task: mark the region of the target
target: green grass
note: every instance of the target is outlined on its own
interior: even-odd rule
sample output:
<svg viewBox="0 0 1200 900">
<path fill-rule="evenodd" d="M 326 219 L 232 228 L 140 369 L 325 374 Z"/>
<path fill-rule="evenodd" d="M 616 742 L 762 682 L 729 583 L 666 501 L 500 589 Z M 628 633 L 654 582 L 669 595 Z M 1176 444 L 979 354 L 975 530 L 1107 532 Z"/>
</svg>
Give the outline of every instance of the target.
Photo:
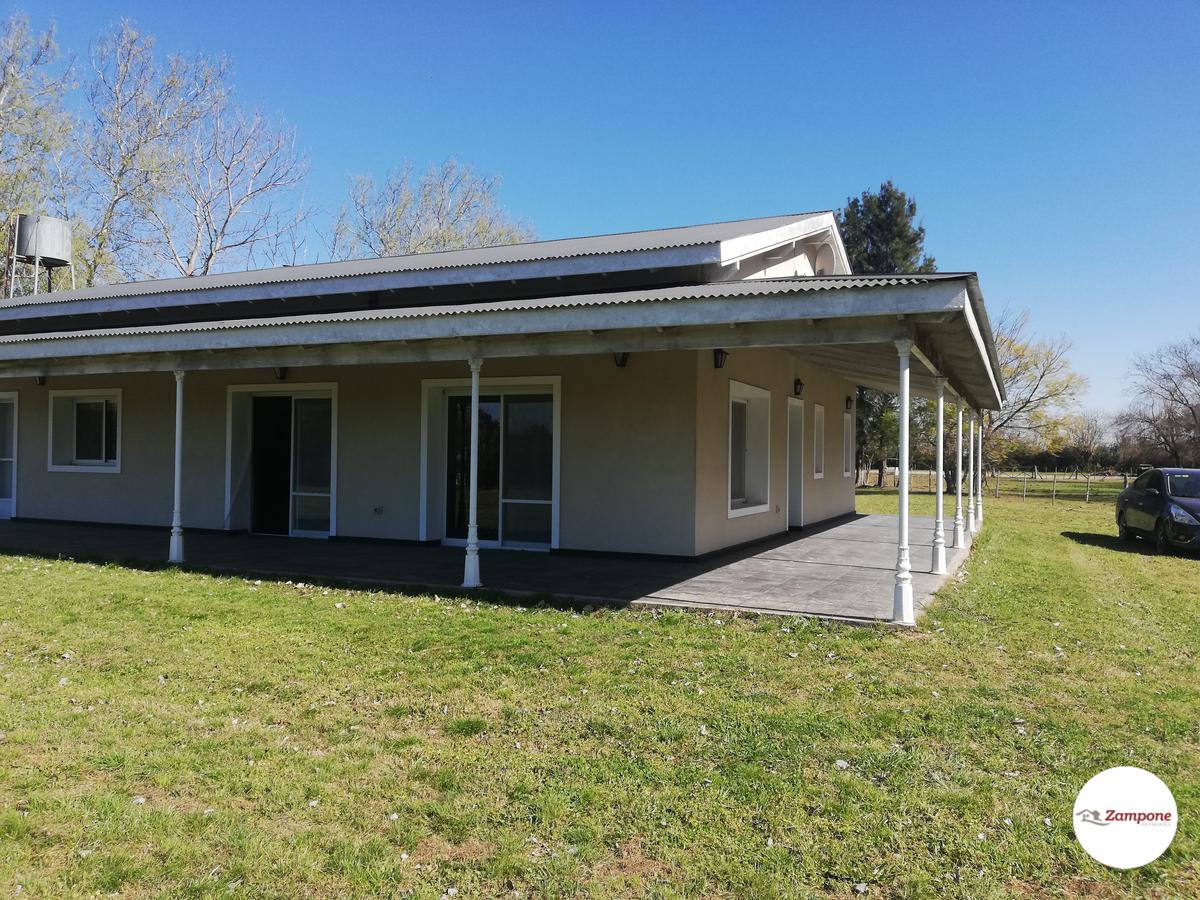
<svg viewBox="0 0 1200 900">
<path fill-rule="evenodd" d="M 348 591 L 0 556 L 0 892 L 52 897 L 118 892 L 125 896 L 440 896 L 453 886 L 459 896 L 850 896 L 864 882 L 869 896 L 1194 895 L 1200 892 L 1200 710 L 1198 560 L 1129 550 L 1112 540 L 1111 506 L 992 500 L 966 576 L 949 584 L 917 632 L 702 614 L 596 611 Z M 1114 872 L 1089 860 L 1074 840 L 1070 820 L 1074 794 L 1097 771 L 1121 763 L 1155 770 L 1175 790 L 1182 827 L 1168 855 L 1140 871 Z M 864 511 L 892 511 L 895 497 L 864 496 Z M 914 512 L 928 513 L 932 498 L 915 497 Z"/>
</svg>

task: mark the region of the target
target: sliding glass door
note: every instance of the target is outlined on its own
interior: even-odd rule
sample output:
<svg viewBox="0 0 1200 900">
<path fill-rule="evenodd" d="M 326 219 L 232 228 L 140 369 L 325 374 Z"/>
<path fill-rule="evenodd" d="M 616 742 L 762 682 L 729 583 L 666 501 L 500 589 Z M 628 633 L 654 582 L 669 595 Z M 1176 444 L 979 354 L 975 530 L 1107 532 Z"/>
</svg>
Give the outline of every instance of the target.
<svg viewBox="0 0 1200 900">
<path fill-rule="evenodd" d="M 0 519 L 12 518 L 15 510 L 16 431 L 16 401 L 12 399 L 0 399 Z"/>
<path fill-rule="evenodd" d="M 332 470 L 332 399 L 328 397 L 294 397 L 293 412 L 291 533 L 302 536 L 328 536 L 330 529 Z"/>
<path fill-rule="evenodd" d="M 480 541 L 499 546 L 543 549 L 552 542 L 554 433 L 553 394 L 500 392 L 480 396 L 479 417 L 478 520 Z M 470 443 L 470 397 L 455 393 L 447 397 L 447 441 L 446 538 L 456 540 L 466 540 L 469 510 Z"/>
</svg>

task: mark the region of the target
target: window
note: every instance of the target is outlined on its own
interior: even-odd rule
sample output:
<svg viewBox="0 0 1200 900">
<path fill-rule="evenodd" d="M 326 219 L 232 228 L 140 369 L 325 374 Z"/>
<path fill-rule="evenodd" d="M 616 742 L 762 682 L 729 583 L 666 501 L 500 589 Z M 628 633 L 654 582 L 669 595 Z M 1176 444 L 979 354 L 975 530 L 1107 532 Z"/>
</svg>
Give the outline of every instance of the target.
<svg viewBox="0 0 1200 900">
<path fill-rule="evenodd" d="M 853 412 L 845 411 L 843 417 L 843 477 L 851 477 L 854 466 L 854 448 L 855 434 Z"/>
<path fill-rule="evenodd" d="M 56 471 L 120 472 L 120 390 L 99 390 L 89 392 L 74 392 L 54 391 L 50 392 L 49 451 L 48 470 Z"/>
<path fill-rule="evenodd" d="M 825 423 L 824 409 L 823 405 L 814 404 L 814 421 L 813 432 L 814 436 L 813 459 L 813 479 L 820 479 L 824 477 L 825 443 L 824 427 Z"/>
<path fill-rule="evenodd" d="M 728 448 L 729 452 L 729 517 L 765 512 L 769 509 L 769 493 L 770 393 L 766 390 L 730 380 Z"/>
</svg>

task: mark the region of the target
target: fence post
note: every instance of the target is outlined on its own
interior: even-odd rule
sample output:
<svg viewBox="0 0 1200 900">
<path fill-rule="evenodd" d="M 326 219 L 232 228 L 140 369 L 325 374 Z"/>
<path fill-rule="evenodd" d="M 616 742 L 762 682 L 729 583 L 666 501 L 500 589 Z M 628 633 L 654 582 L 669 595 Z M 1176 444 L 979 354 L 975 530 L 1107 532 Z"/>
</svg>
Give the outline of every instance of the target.
<svg viewBox="0 0 1200 900">
<path fill-rule="evenodd" d="M 994 493 L 994 497 L 998 498 L 1000 494 L 1000 489 L 1001 473 L 998 468 L 996 475 Z"/>
<path fill-rule="evenodd" d="M 1052 488 L 1052 505 L 1056 500 L 1057 472 L 1055 468 L 1053 475 Z"/>
<path fill-rule="evenodd" d="M 1085 502 L 1090 502 L 1090 473 L 1088 473 L 1087 477 L 1085 498 Z"/>
</svg>

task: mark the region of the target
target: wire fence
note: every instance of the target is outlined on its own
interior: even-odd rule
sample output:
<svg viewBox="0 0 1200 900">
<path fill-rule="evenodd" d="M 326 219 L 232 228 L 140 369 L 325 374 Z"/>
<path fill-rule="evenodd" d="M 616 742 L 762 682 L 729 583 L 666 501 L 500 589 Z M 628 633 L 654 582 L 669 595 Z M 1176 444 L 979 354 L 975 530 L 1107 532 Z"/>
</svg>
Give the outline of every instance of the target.
<svg viewBox="0 0 1200 900">
<path fill-rule="evenodd" d="M 1136 474 L 1106 472 L 1017 470 L 984 473 L 984 495 L 990 497 L 1018 497 L 1022 499 L 1044 499 L 1053 502 L 1115 502 L 1118 495 L 1135 478 Z M 937 483 L 936 471 L 932 469 L 910 469 L 910 492 L 934 494 Z M 859 487 L 879 487 L 877 470 L 860 473 Z M 882 487 L 886 489 L 899 487 L 895 470 L 889 469 L 885 473 Z M 952 493 L 954 489 L 952 476 L 945 487 L 946 493 Z"/>
</svg>

